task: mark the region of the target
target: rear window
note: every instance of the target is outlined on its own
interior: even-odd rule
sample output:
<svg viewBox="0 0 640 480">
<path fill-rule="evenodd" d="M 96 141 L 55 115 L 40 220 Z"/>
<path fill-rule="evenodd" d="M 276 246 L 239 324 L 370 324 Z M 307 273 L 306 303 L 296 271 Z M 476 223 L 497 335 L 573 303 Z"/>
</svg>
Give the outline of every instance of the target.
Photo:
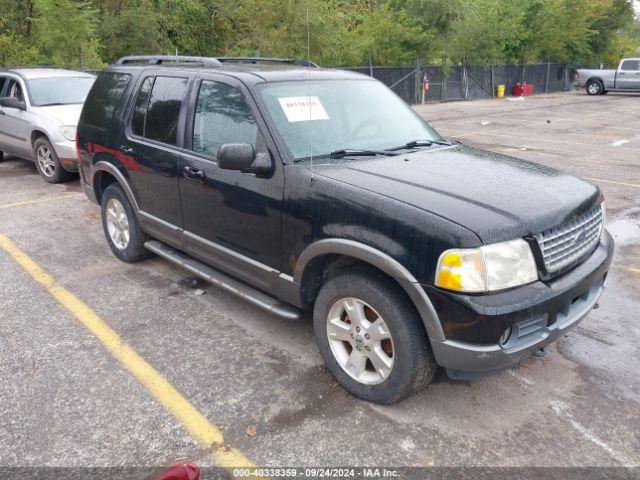
<svg viewBox="0 0 640 480">
<path fill-rule="evenodd" d="M 639 70 L 640 62 L 640 60 L 626 60 L 624 61 L 623 61 L 621 69 L 624 70 L 630 70 L 632 71 Z"/>
<path fill-rule="evenodd" d="M 81 121 L 83 123 L 99 129 L 107 129 L 117 110 L 121 102 L 122 95 L 130 79 L 130 75 L 118 73 L 110 73 L 105 72 L 100 73 L 89 93 L 82 112 Z"/>
</svg>

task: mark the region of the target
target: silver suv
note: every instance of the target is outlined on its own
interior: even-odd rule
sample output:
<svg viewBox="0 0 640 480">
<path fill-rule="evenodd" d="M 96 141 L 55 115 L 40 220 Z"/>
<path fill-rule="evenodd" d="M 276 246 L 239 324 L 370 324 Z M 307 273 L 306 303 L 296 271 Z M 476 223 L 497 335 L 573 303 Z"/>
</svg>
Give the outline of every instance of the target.
<svg viewBox="0 0 640 480">
<path fill-rule="evenodd" d="M 76 128 L 84 101 L 95 79 L 94 75 L 77 71 L 49 68 L 17 68 L 0 71 L 0 162 L 5 153 L 35 161 L 38 170 L 44 180 L 50 183 L 64 182 L 72 178 L 77 170 L 77 158 L 75 142 Z"/>
</svg>

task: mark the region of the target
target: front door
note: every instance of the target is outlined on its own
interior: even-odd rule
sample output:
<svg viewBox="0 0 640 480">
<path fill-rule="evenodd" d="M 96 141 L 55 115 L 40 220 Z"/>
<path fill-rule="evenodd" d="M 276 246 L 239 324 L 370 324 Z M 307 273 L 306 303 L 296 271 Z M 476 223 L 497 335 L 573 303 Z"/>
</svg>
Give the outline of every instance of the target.
<svg viewBox="0 0 640 480">
<path fill-rule="evenodd" d="M 7 151 L 17 155 L 24 156 L 31 158 L 32 154 L 30 143 L 28 136 L 28 112 L 20 109 L 4 107 L 0 106 L 0 117 L 2 117 L 1 124 L 0 141 L 5 147 Z M 18 79 L 9 77 L 4 88 L 3 96 L 15 98 L 22 102 L 29 103 L 26 101 L 23 87 Z"/>
<path fill-rule="evenodd" d="M 179 240 L 178 229 L 182 227 L 182 216 L 178 186 L 180 152 L 184 118 L 181 114 L 183 102 L 187 91 L 188 78 L 175 76 L 149 75 L 139 83 L 136 98 L 126 126 L 126 134 L 121 146 L 118 158 L 126 169 L 136 196 L 146 229 L 151 233 L 166 241 Z"/>
<path fill-rule="evenodd" d="M 210 76 L 198 82 L 192 92 L 191 107 L 185 142 L 189 152 L 183 154 L 181 164 L 180 190 L 186 242 L 191 253 L 263 289 L 268 289 L 274 276 L 279 273 L 281 262 L 281 212 L 283 193 L 283 169 L 275 148 L 255 107 L 241 84 L 231 80 Z M 272 163 L 272 171 L 265 176 L 220 169 L 216 161 L 219 146 L 230 143 L 252 144 L 258 154 L 269 156 Z"/>
</svg>

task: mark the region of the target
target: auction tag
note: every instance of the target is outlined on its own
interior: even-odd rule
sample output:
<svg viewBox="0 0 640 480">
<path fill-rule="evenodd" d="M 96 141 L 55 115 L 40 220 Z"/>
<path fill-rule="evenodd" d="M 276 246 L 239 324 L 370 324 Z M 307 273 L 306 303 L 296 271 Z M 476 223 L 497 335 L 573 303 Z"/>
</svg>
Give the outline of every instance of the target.
<svg viewBox="0 0 640 480">
<path fill-rule="evenodd" d="M 290 123 L 303 121 L 316 120 L 328 120 L 329 117 L 322 104 L 317 96 L 303 96 L 299 97 L 288 97 L 278 98 L 280 104 L 287 118 Z"/>
</svg>

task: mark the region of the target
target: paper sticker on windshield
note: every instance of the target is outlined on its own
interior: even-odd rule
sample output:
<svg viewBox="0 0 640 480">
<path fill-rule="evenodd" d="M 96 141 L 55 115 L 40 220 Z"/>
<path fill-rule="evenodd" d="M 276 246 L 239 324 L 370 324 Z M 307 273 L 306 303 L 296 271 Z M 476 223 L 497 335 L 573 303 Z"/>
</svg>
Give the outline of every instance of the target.
<svg viewBox="0 0 640 480">
<path fill-rule="evenodd" d="M 317 96 L 303 96 L 299 97 L 288 97 L 278 98 L 280 104 L 287 118 L 290 123 L 303 121 L 316 120 L 328 120 L 329 118 L 327 113 Z"/>
</svg>

